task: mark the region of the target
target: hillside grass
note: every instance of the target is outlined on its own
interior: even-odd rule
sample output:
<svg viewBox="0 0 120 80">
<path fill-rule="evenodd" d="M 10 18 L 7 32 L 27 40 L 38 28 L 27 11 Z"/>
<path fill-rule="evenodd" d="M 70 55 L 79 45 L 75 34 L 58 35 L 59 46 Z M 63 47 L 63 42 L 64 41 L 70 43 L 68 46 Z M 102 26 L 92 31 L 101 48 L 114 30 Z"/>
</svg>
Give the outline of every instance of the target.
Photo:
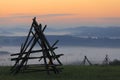
<svg viewBox="0 0 120 80">
<path fill-rule="evenodd" d="M 47 75 L 46 72 L 36 72 L 24 73 L 20 73 L 16 75 L 10 74 L 10 67 L 0 67 L 0 80 L 120 80 L 120 66 L 85 66 L 71 65 L 67 65 L 62 67 L 64 68 L 62 72 L 63 73 L 58 74 L 54 74 L 52 71 L 50 75 Z"/>
</svg>

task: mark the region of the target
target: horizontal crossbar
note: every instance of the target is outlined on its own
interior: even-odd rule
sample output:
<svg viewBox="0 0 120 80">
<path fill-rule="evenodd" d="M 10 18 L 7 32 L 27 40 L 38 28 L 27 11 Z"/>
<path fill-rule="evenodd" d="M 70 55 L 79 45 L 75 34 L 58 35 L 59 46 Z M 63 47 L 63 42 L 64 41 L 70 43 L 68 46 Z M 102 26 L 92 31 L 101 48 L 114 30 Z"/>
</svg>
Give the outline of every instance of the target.
<svg viewBox="0 0 120 80">
<path fill-rule="evenodd" d="M 33 50 L 33 51 L 21 53 L 11 54 L 11 56 L 16 56 L 22 54 L 33 53 L 42 52 L 44 50 Z M 56 47 L 54 48 L 51 49 L 54 50 L 58 48 L 59 47 Z M 49 48 L 48 51 L 50 50 Z"/>
<path fill-rule="evenodd" d="M 25 58 L 23 57 L 19 59 L 20 58 L 12 58 L 11 61 L 17 60 L 28 59 L 38 59 L 46 57 L 47 59 L 47 56 L 43 56 L 39 57 L 29 57 Z M 54 58 L 58 58 L 63 55 L 65 54 L 57 54 L 59 55 L 51 56 L 50 57 Z"/>
</svg>

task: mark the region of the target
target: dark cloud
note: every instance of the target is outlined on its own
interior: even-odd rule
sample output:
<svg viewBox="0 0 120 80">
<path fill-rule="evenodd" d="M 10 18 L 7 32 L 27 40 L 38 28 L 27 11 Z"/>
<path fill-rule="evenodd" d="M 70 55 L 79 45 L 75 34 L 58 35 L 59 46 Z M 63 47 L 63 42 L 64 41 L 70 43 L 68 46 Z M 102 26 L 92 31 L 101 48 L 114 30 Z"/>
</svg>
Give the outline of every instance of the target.
<svg viewBox="0 0 120 80">
<path fill-rule="evenodd" d="M 107 20 L 118 21 L 120 21 L 120 17 L 105 17 L 103 18 L 99 18 L 97 19 Z"/>
<path fill-rule="evenodd" d="M 75 14 L 48 14 L 46 15 L 40 15 L 44 17 L 44 16 L 48 17 L 52 17 L 61 16 L 70 16 Z"/>
<path fill-rule="evenodd" d="M 48 14 L 40 15 L 28 14 L 13 14 L 9 15 L 10 17 L 17 18 L 25 18 L 38 17 L 56 17 L 63 16 L 67 16 L 76 15 L 74 14 Z"/>
<path fill-rule="evenodd" d="M 13 22 L 13 24 L 16 20 L 17 18 L 18 22 L 17 22 L 14 24 L 19 23 L 19 21 L 19 19 L 21 23 L 23 20 L 23 23 L 26 19 L 27 21 L 32 19 L 33 17 L 44 18 L 49 18 L 56 17 L 67 16 L 71 16 L 76 14 L 45 14 L 41 15 L 27 14 L 22 14 L 18 13 L 20 14 L 11 14 L 7 16 L 3 17 L 0 17 L 0 25 L 3 24 L 3 25 L 8 24 Z"/>
</svg>

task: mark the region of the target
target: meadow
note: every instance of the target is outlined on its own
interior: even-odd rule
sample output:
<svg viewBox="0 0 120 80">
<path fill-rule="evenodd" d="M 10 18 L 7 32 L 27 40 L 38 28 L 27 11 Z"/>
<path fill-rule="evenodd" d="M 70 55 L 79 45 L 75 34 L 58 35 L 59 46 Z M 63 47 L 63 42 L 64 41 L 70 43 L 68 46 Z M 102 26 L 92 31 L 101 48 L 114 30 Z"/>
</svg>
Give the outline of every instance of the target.
<svg viewBox="0 0 120 80">
<path fill-rule="evenodd" d="M 36 72 L 24 73 L 20 73 L 16 75 L 11 74 L 10 71 L 10 67 L 1 66 L 0 69 L 0 80 L 120 80 L 120 66 L 87 66 L 71 65 L 66 65 L 62 67 L 64 68 L 63 71 L 59 74 L 54 74 L 52 71 L 50 75 L 47 75 L 46 72 Z"/>
</svg>

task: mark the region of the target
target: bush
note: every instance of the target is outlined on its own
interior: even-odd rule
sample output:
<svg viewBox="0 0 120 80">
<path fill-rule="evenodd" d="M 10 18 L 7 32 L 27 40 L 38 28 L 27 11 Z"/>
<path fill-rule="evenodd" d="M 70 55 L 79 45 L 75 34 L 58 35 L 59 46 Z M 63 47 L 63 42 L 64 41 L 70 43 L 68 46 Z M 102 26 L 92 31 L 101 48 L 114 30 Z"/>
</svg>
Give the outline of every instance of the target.
<svg viewBox="0 0 120 80">
<path fill-rule="evenodd" d="M 120 65 L 120 60 L 115 59 L 115 60 L 109 63 L 111 65 Z"/>
</svg>

